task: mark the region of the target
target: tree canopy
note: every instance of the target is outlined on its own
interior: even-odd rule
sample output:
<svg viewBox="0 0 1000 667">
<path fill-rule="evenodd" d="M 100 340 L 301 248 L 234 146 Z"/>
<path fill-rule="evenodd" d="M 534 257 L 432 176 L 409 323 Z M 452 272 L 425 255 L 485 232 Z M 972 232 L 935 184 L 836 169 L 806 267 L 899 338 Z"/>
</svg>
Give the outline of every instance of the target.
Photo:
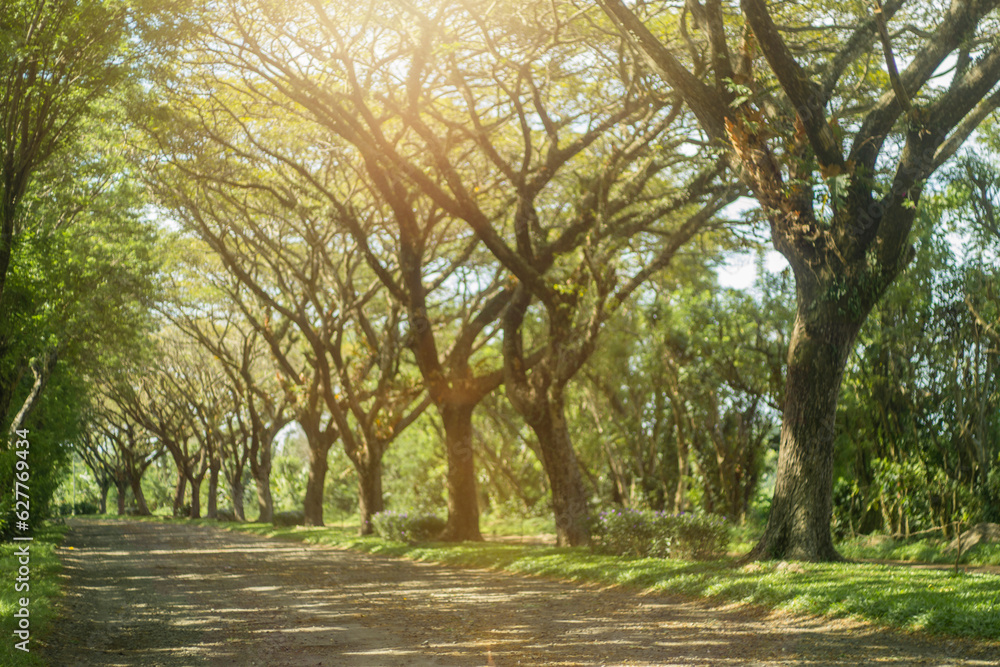
<svg viewBox="0 0 1000 667">
<path fill-rule="evenodd" d="M 53 494 L 70 455 L 89 466 L 102 508 L 113 492 L 119 511 L 248 519 L 245 494 L 255 495 L 257 519 L 323 525 L 331 513 L 358 512 L 361 533 L 371 532 L 378 512 L 411 507 L 448 513 L 441 540 L 479 540 L 481 514 L 548 515 L 560 545 L 591 543 L 596 509 L 609 506 L 713 514 L 758 527 L 762 536 L 750 558 L 838 559 L 834 538 L 865 531 L 953 530 L 955 520 L 994 517 L 1000 492 L 998 431 L 997 140 L 1000 70 L 998 2 L 769 3 L 764 0 L 640 3 L 621 0 L 469 3 L 462 0 L 169 3 L 34 0 L 14 3 L 0 22 L 4 98 L 0 104 L 0 401 L 6 433 L 37 428 Z M 739 261 L 756 269 L 736 288 L 725 267 Z"/>
</svg>

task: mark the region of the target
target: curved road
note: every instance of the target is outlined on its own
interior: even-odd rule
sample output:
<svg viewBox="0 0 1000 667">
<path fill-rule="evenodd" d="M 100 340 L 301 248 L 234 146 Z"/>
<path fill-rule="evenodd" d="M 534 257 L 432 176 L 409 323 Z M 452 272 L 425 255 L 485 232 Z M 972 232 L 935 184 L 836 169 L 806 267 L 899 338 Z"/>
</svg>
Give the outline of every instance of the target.
<svg viewBox="0 0 1000 667">
<path fill-rule="evenodd" d="M 61 550 L 66 595 L 61 602 L 62 613 L 41 651 L 52 666 L 190 667 L 204 665 L 326 667 L 577 665 L 1000 665 L 1000 650 L 994 645 L 878 631 L 859 623 L 805 618 L 664 596 L 643 596 L 617 589 L 603 589 L 477 570 L 464 570 L 268 539 L 178 522 L 76 520 Z"/>
</svg>

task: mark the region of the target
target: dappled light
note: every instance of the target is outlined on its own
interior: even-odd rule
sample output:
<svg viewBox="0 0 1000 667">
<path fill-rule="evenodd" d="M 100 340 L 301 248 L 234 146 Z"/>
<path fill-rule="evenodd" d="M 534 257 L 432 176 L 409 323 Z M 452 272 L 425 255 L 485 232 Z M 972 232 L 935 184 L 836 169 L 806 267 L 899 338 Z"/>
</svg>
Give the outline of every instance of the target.
<svg viewBox="0 0 1000 667">
<path fill-rule="evenodd" d="M 57 665 L 564 665 L 1000 663 L 1000 85 L 1000 0 L 487 0 L 4 0 L 0 16 L 0 539 L 0 636 L 0 666 L 37 667 L 36 645 Z"/>
<path fill-rule="evenodd" d="M 445 567 L 255 537 L 174 522 L 86 521 L 77 522 L 63 555 L 68 592 L 64 605 L 75 614 L 47 643 L 53 664 L 69 664 L 68 655 L 91 665 L 185 665 L 196 664 L 323 665 L 588 665 L 619 664 L 793 664 L 800 665 L 909 664 L 915 659 L 984 666 L 999 655 L 994 648 L 978 657 L 973 646 L 954 639 L 944 643 L 894 635 L 849 621 L 782 615 L 757 608 L 590 585 L 576 586 L 547 579 Z"/>
</svg>

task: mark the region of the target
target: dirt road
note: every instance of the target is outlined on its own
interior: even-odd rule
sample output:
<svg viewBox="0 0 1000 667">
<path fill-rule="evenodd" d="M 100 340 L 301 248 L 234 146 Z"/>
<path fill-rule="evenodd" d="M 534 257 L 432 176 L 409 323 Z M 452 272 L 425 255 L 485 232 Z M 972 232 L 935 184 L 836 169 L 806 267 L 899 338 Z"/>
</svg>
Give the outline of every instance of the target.
<svg viewBox="0 0 1000 667">
<path fill-rule="evenodd" d="M 66 588 L 61 615 L 41 651 L 53 667 L 88 666 L 186 667 L 203 665 L 329 667 L 576 665 L 1000 665 L 1000 650 L 994 645 L 880 632 L 858 623 L 810 619 L 665 596 L 647 596 L 477 570 L 463 570 L 266 539 L 178 522 L 161 523 L 76 520 L 61 550 Z"/>
</svg>

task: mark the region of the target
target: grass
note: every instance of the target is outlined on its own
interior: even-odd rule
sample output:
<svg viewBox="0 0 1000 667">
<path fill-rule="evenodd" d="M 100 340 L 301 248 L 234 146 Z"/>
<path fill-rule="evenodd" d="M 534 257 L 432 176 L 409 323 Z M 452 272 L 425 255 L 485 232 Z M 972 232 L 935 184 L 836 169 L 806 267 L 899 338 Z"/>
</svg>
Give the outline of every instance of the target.
<svg viewBox="0 0 1000 667">
<path fill-rule="evenodd" d="M 55 550 L 64 537 L 67 528 L 63 525 L 44 524 L 33 533 L 34 540 L 29 543 L 6 542 L 0 545 L 0 570 L 3 580 L 0 590 L 0 637 L 4 638 L 0 644 L 0 664 L 11 667 L 44 665 L 40 658 L 30 651 L 37 645 L 37 639 L 48 634 L 54 613 L 53 600 L 59 593 L 58 574 L 61 569 Z M 17 626 L 14 614 L 20 607 L 18 600 L 23 597 L 29 598 L 30 635 L 27 653 L 15 648 L 14 643 L 20 641 L 13 633 Z M 21 544 L 30 544 L 30 571 L 27 591 L 16 591 L 19 562 L 15 553 Z"/>
<path fill-rule="evenodd" d="M 860 537 L 855 539 L 842 542 L 838 547 L 844 556 L 852 559 L 893 560 L 941 564 L 955 564 L 955 551 L 944 551 L 950 541 L 939 538 L 907 539 L 882 538 L 874 540 L 868 537 Z M 967 551 L 963 550 L 960 563 L 968 565 L 983 565 L 1000 566 L 1000 544 L 979 544 Z"/>
<path fill-rule="evenodd" d="M 225 524 L 228 528 L 265 536 L 464 567 L 477 567 L 574 581 L 624 585 L 640 589 L 756 604 L 798 613 L 857 618 L 890 627 L 982 639 L 1000 640 L 1000 576 L 984 574 L 954 575 L 951 571 L 917 569 L 866 563 L 832 564 L 808 564 L 788 569 L 775 562 L 737 567 L 733 558 L 704 562 L 655 559 L 632 559 L 596 554 L 585 548 L 563 548 L 487 543 L 409 545 L 356 534 L 356 524 L 345 523 L 323 528 L 296 527 L 276 529 L 266 524 Z"/>
</svg>

